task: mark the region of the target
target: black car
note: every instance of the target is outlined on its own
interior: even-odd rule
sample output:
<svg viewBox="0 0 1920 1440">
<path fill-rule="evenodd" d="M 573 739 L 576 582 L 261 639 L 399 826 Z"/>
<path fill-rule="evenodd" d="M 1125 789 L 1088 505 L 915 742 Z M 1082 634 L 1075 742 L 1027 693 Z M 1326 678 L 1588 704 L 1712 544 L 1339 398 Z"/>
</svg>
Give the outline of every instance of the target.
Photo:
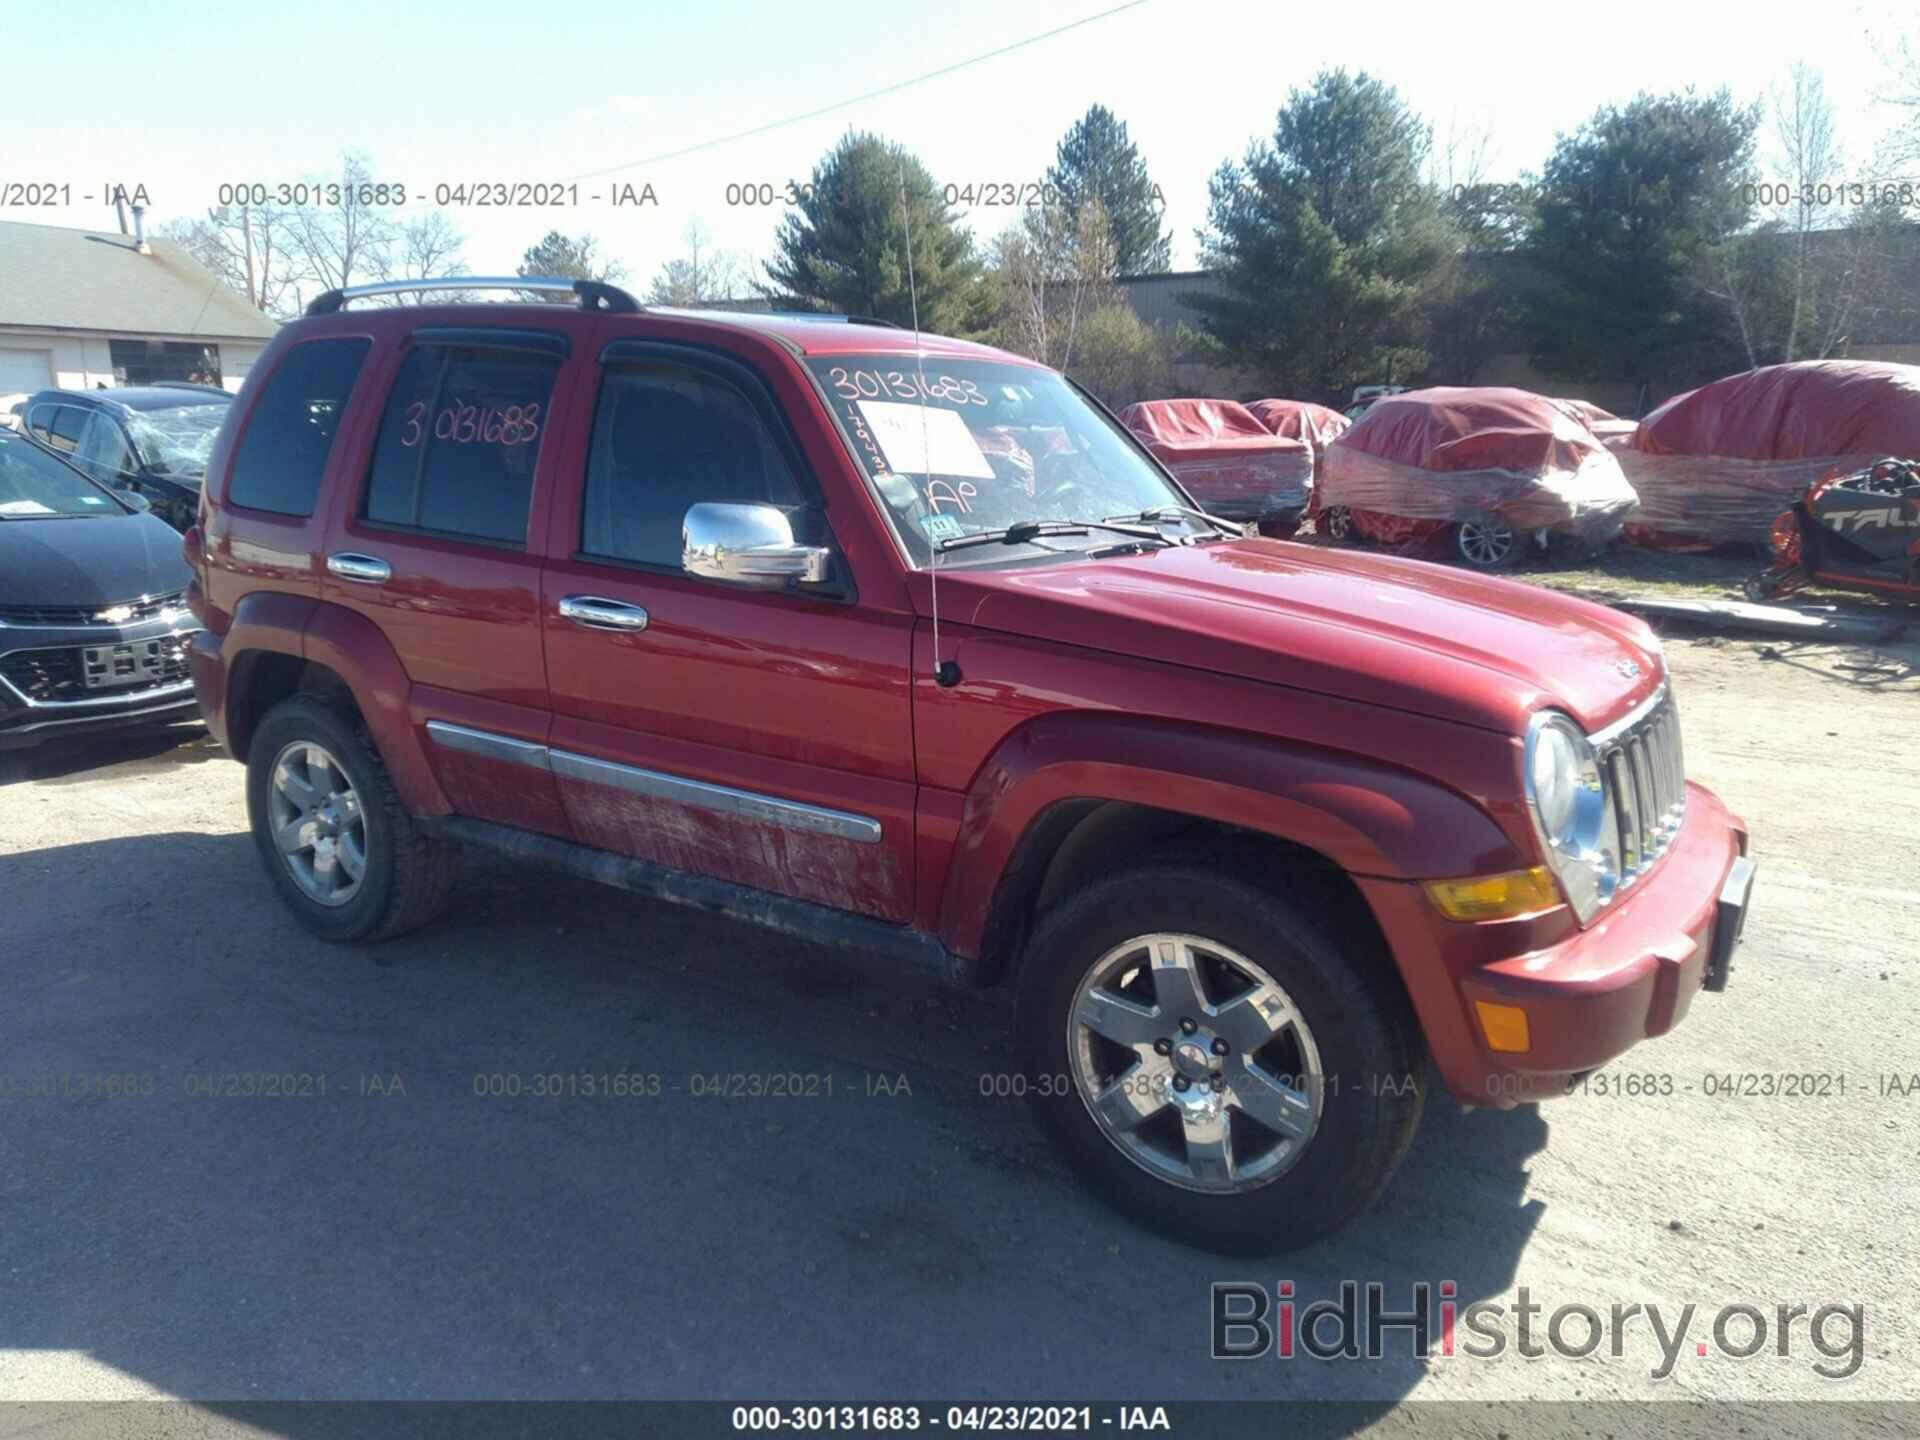
<svg viewBox="0 0 1920 1440">
<path fill-rule="evenodd" d="M 90 391 L 51 389 L 32 394 L 25 403 L 24 427 L 32 437 L 111 488 L 145 497 L 154 513 L 181 532 L 194 524 L 207 457 L 233 396 L 218 387 L 163 381 L 152 385 Z"/>
<path fill-rule="evenodd" d="M 199 626 L 184 604 L 188 573 L 177 533 L 145 510 L 143 500 L 122 498 L 27 438 L 0 428 L 0 749 L 22 747 L 62 734 L 196 718 L 197 710 L 186 657 L 186 641 Z"/>
</svg>

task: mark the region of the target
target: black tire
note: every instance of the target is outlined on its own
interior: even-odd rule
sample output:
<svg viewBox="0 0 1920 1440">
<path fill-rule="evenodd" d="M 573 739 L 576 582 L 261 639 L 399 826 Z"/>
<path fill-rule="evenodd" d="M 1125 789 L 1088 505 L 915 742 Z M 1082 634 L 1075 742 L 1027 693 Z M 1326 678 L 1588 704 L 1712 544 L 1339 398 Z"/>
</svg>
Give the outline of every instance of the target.
<svg viewBox="0 0 1920 1440">
<path fill-rule="evenodd" d="M 1032 1098 L 1042 1120 L 1098 1194 L 1147 1227 L 1203 1248 L 1236 1255 L 1276 1254 L 1309 1245 L 1348 1221 L 1376 1199 L 1411 1142 L 1425 1101 L 1425 1053 L 1404 992 L 1377 940 L 1341 935 L 1314 922 L 1305 910 L 1209 861 L 1193 856 L 1116 874 L 1044 915 L 1024 952 L 1016 983 L 1017 1024 Z M 1099 958 L 1137 936 L 1166 931 L 1200 935 L 1255 961 L 1286 991 L 1311 1031 L 1325 1078 L 1320 1122 L 1291 1168 L 1256 1188 L 1230 1193 L 1205 1193 L 1163 1180 L 1126 1152 L 1094 1118 L 1078 1087 L 1067 1036 L 1079 984 Z M 1064 1077 L 1068 1083 L 1032 1083 L 1032 1077 Z"/>
<path fill-rule="evenodd" d="M 1343 505 L 1325 507 L 1316 522 L 1316 530 L 1328 539 L 1337 543 L 1355 543 L 1358 538 L 1353 525 L 1351 508 Z"/>
<path fill-rule="evenodd" d="M 277 704 L 257 727 L 249 749 L 247 787 L 249 817 L 257 852 L 271 884 L 298 918 L 319 937 L 334 942 L 379 941 L 426 925 L 443 909 L 459 869 L 459 845 L 425 834 L 407 813 L 359 715 L 313 696 L 301 695 Z M 365 868 L 357 893 L 340 905 L 327 905 L 309 896 L 297 884 L 274 841 L 269 820 L 269 795 L 275 763 L 287 745 L 301 741 L 319 744 L 335 759 L 359 798 L 365 838 Z"/>
</svg>

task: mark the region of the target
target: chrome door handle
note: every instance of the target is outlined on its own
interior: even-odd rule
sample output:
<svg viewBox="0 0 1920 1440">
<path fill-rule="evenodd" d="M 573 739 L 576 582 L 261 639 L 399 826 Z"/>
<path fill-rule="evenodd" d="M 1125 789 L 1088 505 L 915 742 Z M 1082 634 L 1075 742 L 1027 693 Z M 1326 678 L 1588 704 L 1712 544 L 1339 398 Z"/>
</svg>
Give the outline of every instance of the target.
<svg viewBox="0 0 1920 1440">
<path fill-rule="evenodd" d="M 573 595 L 561 598 L 558 606 L 559 614 L 576 624 L 589 628 L 625 631 L 644 630 L 648 624 L 648 613 L 640 606 L 593 596 Z"/>
<path fill-rule="evenodd" d="M 338 552 L 327 557 L 326 568 L 334 576 L 359 583 L 382 584 L 391 578 L 391 569 L 388 563 L 376 557 L 354 552 Z"/>
</svg>

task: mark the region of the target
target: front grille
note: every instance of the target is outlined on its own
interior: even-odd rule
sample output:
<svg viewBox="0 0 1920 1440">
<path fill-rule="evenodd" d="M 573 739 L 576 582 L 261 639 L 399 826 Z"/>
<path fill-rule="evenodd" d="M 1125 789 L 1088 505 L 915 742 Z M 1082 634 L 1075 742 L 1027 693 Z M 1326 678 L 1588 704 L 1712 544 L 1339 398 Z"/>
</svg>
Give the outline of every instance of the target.
<svg viewBox="0 0 1920 1440">
<path fill-rule="evenodd" d="M 1617 733 L 1603 732 L 1595 741 L 1609 802 L 1609 837 L 1616 843 L 1621 888 L 1629 886 L 1659 860 L 1681 828 L 1685 806 L 1685 774 L 1677 707 L 1669 690 L 1646 712 Z"/>
<path fill-rule="evenodd" d="M 155 672 L 126 683 L 87 686 L 84 647 L 60 647 L 16 651 L 0 657 L 0 676 L 29 700 L 40 703 L 53 703 L 130 698 L 187 681 L 191 677 L 184 636 L 171 636 L 145 643 L 160 646 L 159 666 Z"/>
<path fill-rule="evenodd" d="M 0 605 L 0 623 L 56 627 L 77 627 L 125 625 L 152 619 L 167 612 L 185 610 L 185 591 L 177 591 L 153 596 L 141 596 L 128 601 L 84 606 L 48 606 Z M 132 613 L 109 621 L 98 618 L 102 612 L 116 609 L 123 604 Z"/>
</svg>

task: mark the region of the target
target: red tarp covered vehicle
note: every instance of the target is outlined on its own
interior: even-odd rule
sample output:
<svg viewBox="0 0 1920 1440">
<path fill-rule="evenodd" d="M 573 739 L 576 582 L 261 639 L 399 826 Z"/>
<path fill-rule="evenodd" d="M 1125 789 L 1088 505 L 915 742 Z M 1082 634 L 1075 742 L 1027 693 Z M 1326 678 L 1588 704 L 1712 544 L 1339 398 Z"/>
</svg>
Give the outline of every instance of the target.
<svg viewBox="0 0 1920 1440">
<path fill-rule="evenodd" d="M 1630 441 L 1638 426 L 1638 422 L 1618 416 L 1589 401 L 1563 398 L 1553 402 L 1588 427 L 1606 447 L 1617 452 Z"/>
<path fill-rule="evenodd" d="M 1516 557 L 1522 536 L 1544 530 L 1597 541 L 1611 537 L 1636 501 L 1618 462 L 1583 423 L 1553 400 L 1510 387 L 1435 387 L 1382 398 L 1327 449 L 1319 464 L 1315 514 L 1336 539 L 1351 534 L 1380 543 L 1413 546 L 1449 536 L 1459 558 L 1480 567 L 1499 566 Z"/>
<path fill-rule="evenodd" d="M 1350 419 L 1332 408 L 1311 402 L 1275 398 L 1250 402 L 1246 408 L 1271 432 L 1282 437 L 1306 441 L 1317 453 L 1352 425 Z"/>
<path fill-rule="evenodd" d="M 1641 501 L 1626 530 L 1630 539 L 1667 548 L 1734 543 L 1766 544 L 1773 522 L 1827 472 L 1855 473 L 1888 456 L 1920 456 L 1920 366 L 1871 361 L 1827 360 L 1773 365 L 1727 377 L 1671 399 L 1644 419 L 1619 457 Z"/>
<path fill-rule="evenodd" d="M 1258 521 L 1265 532 L 1290 536 L 1307 504 L 1313 476 L 1313 453 L 1305 441 L 1273 435 L 1246 407 L 1231 401 L 1184 399 L 1135 403 L 1121 412 L 1119 419 L 1161 460 L 1203 508 L 1228 519 Z"/>
</svg>

